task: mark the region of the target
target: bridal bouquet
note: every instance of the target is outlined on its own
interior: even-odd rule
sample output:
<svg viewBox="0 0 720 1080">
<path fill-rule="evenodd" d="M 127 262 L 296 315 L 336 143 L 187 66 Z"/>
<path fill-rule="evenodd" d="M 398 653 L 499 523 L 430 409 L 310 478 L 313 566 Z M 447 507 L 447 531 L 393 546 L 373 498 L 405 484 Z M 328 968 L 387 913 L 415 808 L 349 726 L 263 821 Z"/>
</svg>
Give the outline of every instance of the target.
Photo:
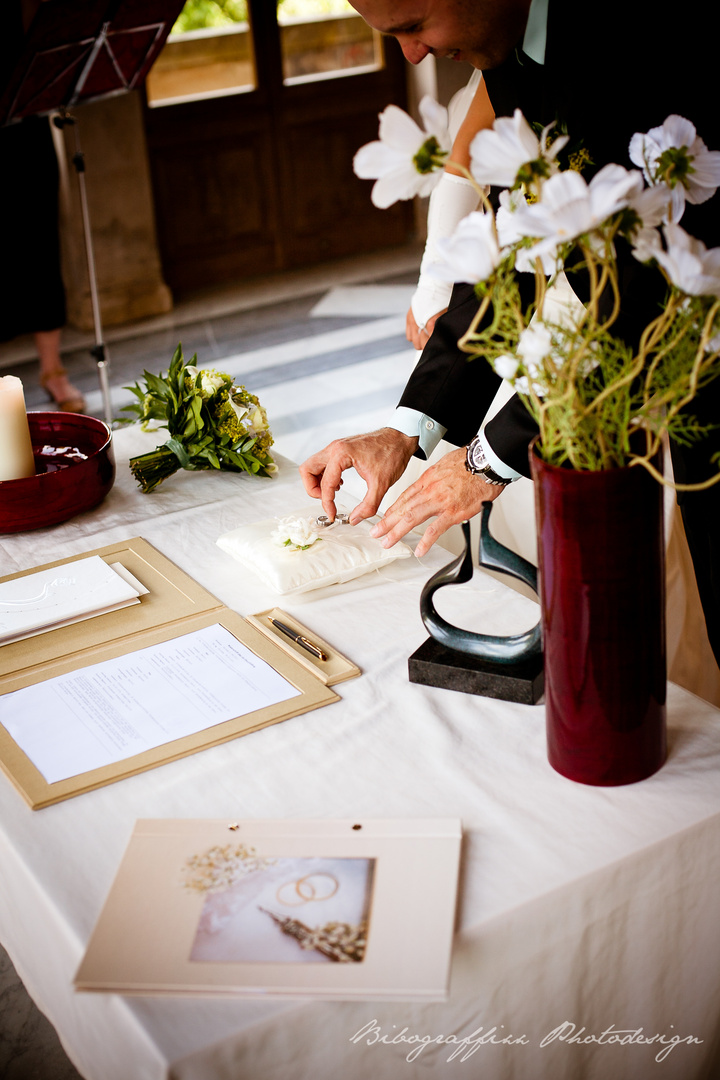
<svg viewBox="0 0 720 1080">
<path fill-rule="evenodd" d="M 273 442 L 266 413 L 256 396 L 234 384 L 231 375 L 196 368 L 197 355 L 186 364 L 180 344 L 174 354 L 167 374 L 158 376 L 144 371 L 144 382 L 125 388 L 132 391 L 138 400 L 122 410 L 134 413 L 135 417 L 125 417 L 122 422 L 129 423 L 139 419 L 144 430 L 158 430 L 152 424 L 169 429 L 170 438 L 155 450 L 130 460 L 130 468 L 144 493 L 150 493 L 166 478 L 181 468 L 191 470 L 219 469 L 268 476 L 278 470 L 268 451 Z"/>
<path fill-rule="evenodd" d="M 510 381 L 539 425 L 539 455 L 550 464 L 594 471 L 638 463 L 662 480 L 652 463 L 665 432 L 684 445 L 708 433 L 686 410 L 700 388 L 720 374 L 720 248 L 708 249 L 679 225 L 686 203 L 701 203 L 713 196 L 720 182 L 720 152 L 709 151 L 689 121 L 675 114 L 647 133 L 633 135 L 628 152 L 635 169 L 608 163 L 587 183 L 579 170 L 584 154 L 570 154 L 566 169 L 558 161 L 569 140 L 565 134 L 552 139 L 552 125 L 537 133 L 519 111 L 477 134 L 471 145 L 471 170 L 455 167 L 475 183 L 485 208 L 466 217 L 451 236 L 437 242 L 444 261 L 432 269 L 444 281 L 473 283 L 480 304 L 477 316 L 459 344 L 472 358 L 484 356 L 500 376 Z M 426 131 L 393 105 L 381 115 L 380 139 L 361 148 L 354 161 L 358 176 L 376 179 L 372 198 L 379 207 L 429 190 L 450 155 L 446 113 L 427 98 L 420 108 Z M 617 249 L 626 243 L 637 260 L 655 267 L 664 280 L 665 298 L 650 315 L 633 346 L 613 333 L 620 313 Z M 582 276 L 585 303 L 558 304 L 556 284 L 564 276 L 571 283 Z M 533 301 L 523 303 L 522 276 L 534 275 Z M 503 187 L 496 212 L 486 198 L 485 185 Z M 702 486 L 719 480 L 720 472 Z"/>
</svg>

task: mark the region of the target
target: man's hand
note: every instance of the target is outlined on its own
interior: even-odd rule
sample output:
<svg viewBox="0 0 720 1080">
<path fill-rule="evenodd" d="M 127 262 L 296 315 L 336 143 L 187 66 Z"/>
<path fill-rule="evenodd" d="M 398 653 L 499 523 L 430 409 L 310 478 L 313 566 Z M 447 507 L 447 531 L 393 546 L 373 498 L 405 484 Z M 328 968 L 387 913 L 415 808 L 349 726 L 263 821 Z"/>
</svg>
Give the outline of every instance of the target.
<svg viewBox="0 0 720 1080">
<path fill-rule="evenodd" d="M 376 514 L 380 503 L 386 492 L 402 475 L 419 442 L 417 436 L 409 436 L 392 428 L 383 428 L 375 432 L 337 440 L 309 458 L 300 467 L 300 474 L 307 492 L 312 497 L 321 499 L 324 512 L 334 521 L 336 511 L 334 498 L 342 483 L 342 473 L 353 466 L 367 485 L 367 496 L 350 514 L 350 523 L 354 524 Z"/>
<path fill-rule="evenodd" d="M 484 501 L 494 500 L 503 490 L 503 486 L 487 484 L 481 477 L 469 473 L 465 467 L 465 448 L 460 448 L 447 454 L 424 472 L 422 476 L 399 497 L 387 511 L 382 520 L 371 529 L 371 536 L 384 537 L 383 546 L 391 547 L 413 529 L 431 517 L 437 518 L 429 525 L 415 550 L 417 557 L 423 556 L 437 539 L 453 525 L 467 520 L 480 512 Z"/>
<path fill-rule="evenodd" d="M 412 307 L 407 311 L 406 320 L 406 336 L 409 342 L 411 342 L 416 350 L 422 351 L 427 343 L 433 331 L 436 321 L 447 309 L 440 311 L 427 320 L 424 328 L 420 329 L 412 312 Z"/>
</svg>

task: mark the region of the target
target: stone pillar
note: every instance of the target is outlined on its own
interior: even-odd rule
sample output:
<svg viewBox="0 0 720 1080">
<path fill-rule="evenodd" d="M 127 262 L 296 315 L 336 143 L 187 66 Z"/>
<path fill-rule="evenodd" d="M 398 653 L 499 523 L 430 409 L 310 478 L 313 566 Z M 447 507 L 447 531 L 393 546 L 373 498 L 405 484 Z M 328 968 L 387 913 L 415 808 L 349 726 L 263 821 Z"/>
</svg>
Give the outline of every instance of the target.
<svg viewBox="0 0 720 1080">
<path fill-rule="evenodd" d="M 137 91 L 81 105 L 72 110 L 85 160 L 85 176 L 102 325 L 115 325 L 163 313 L 172 309 L 172 294 L 163 279 L 158 248 L 141 102 Z M 68 322 L 82 330 L 92 330 L 94 325 L 77 173 L 72 161 L 76 149 L 74 125 L 54 131 L 61 173 L 60 219 L 63 271 L 68 307 Z"/>
</svg>

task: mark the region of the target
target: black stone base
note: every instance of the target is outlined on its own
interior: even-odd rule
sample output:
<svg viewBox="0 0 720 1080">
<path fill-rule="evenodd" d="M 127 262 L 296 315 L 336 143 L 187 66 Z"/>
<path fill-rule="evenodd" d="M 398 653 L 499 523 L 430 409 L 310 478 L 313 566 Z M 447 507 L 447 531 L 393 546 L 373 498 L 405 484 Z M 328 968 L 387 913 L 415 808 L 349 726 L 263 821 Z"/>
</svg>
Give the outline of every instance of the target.
<svg viewBox="0 0 720 1080">
<path fill-rule="evenodd" d="M 514 664 L 499 664 L 445 648 L 432 638 L 428 639 L 408 660 L 409 680 L 416 683 L 525 704 L 536 704 L 544 692 L 544 673 L 542 656 Z"/>
</svg>

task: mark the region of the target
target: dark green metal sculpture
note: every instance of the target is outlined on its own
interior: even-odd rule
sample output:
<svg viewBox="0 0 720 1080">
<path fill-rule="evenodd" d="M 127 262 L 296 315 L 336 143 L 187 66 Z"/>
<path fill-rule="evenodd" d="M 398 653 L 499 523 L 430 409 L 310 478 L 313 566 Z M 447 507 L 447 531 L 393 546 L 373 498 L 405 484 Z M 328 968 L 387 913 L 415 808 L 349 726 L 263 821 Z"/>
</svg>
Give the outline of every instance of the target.
<svg viewBox="0 0 720 1080">
<path fill-rule="evenodd" d="M 422 591 L 420 605 L 421 615 L 426 628 L 433 639 L 446 648 L 497 664 L 516 664 L 542 655 L 541 627 L 539 620 L 535 627 L 522 633 L 505 637 L 477 633 L 459 628 L 449 623 L 437 613 L 433 603 L 433 597 L 437 590 L 447 585 L 465 583 L 473 577 L 470 522 L 463 522 L 462 527 L 465 543 L 464 553 L 430 578 Z M 518 578 L 537 592 L 537 569 L 528 561 L 498 542 L 489 532 L 489 519 L 492 507 L 492 502 L 484 502 L 481 517 L 478 565 Z"/>
</svg>

